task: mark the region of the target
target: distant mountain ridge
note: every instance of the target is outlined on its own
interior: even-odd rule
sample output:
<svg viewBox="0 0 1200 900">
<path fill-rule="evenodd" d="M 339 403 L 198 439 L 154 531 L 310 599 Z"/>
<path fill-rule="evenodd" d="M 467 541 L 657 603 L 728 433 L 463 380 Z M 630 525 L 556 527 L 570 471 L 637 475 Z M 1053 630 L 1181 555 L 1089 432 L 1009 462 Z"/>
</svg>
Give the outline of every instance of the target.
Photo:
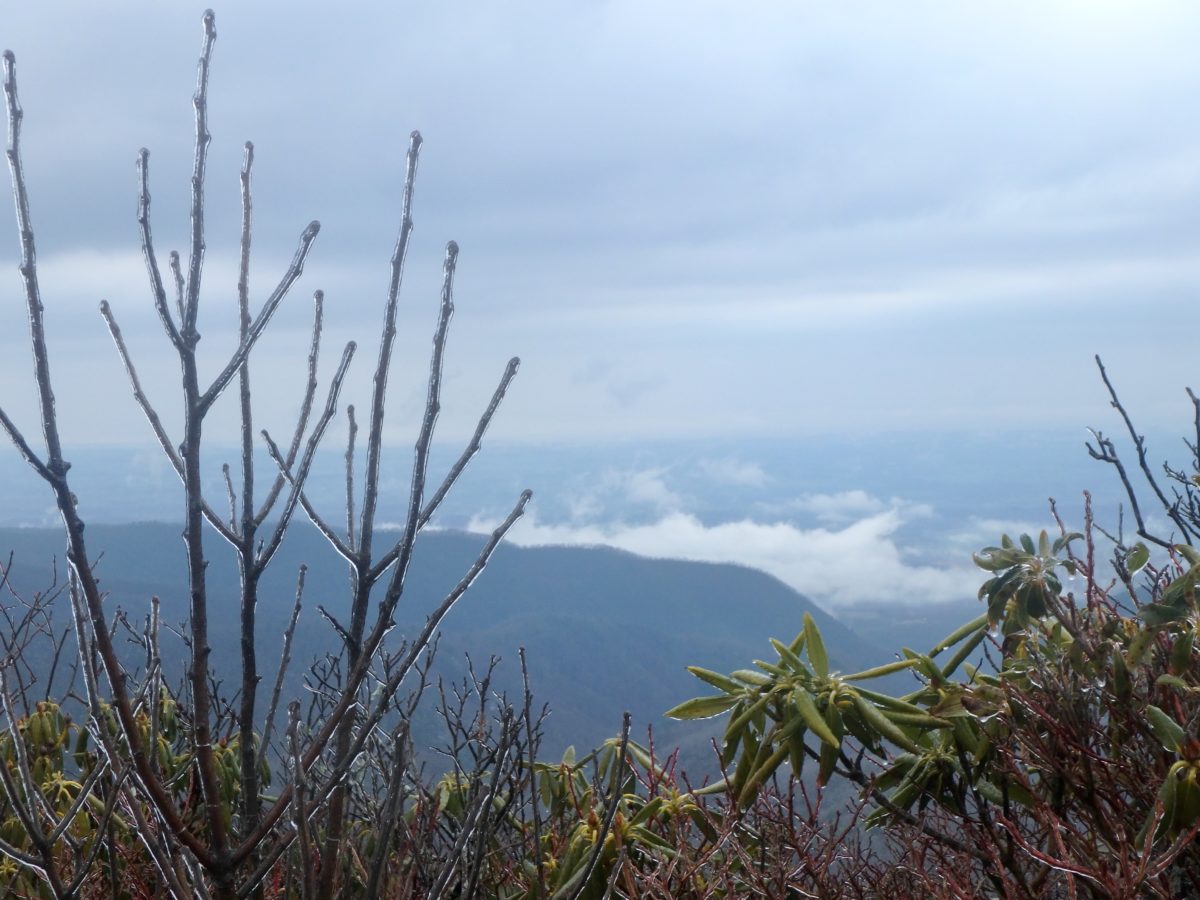
<svg viewBox="0 0 1200 900">
<path fill-rule="evenodd" d="M 636 735 L 653 725 L 660 746 L 690 745 L 691 753 L 701 753 L 711 730 L 663 719 L 663 711 L 706 688 L 684 670 L 689 663 L 728 672 L 770 655 L 769 637 L 790 640 L 801 627 L 804 612 L 812 613 L 823 631 L 834 667 L 850 672 L 891 658 L 771 575 L 736 565 L 645 558 L 605 547 L 522 547 L 502 545 L 488 567 L 443 624 L 437 670 L 451 676 L 464 672 L 463 653 L 483 666 L 492 654 L 502 657 L 495 687 L 516 696 L 520 688 L 517 648 L 525 646 L 535 700 L 551 706 L 545 749 L 555 755 L 568 743 L 589 747 L 618 731 L 622 710 L 633 713 Z M 277 667 L 281 636 L 291 611 L 298 565 L 308 565 L 304 604 L 294 648 L 289 694 L 303 691 L 301 677 L 314 657 L 337 649 L 337 635 L 316 610 L 318 603 L 344 621 L 348 579 L 346 566 L 313 528 L 299 525 L 287 538 L 261 586 L 258 611 L 260 668 L 268 685 Z M 122 606 L 139 623 L 153 594 L 161 597 L 164 622 L 187 625 L 185 561 L 179 525 L 147 524 L 89 526 L 87 536 L 110 607 Z M 425 616 L 459 579 L 485 540 L 481 535 L 432 530 L 420 536 L 398 616 L 396 641 L 424 623 Z M 214 668 L 232 694 L 239 673 L 237 568 L 228 547 L 213 533 L 205 544 L 209 566 L 210 628 Z M 45 588 L 51 578 L 53 556 L 63 554 L 64 538 L 54 529 L 0 529 L 0 553 L 13 555 L 12 583 L 25 592 Z M 187 653 L 180 644 L 172 658 L 179 667 Z M 376 543 L 386 546 L 387 533 L 379 533 Z M 67 616 L 65 597 L 59 611 Z"/>
</svg>

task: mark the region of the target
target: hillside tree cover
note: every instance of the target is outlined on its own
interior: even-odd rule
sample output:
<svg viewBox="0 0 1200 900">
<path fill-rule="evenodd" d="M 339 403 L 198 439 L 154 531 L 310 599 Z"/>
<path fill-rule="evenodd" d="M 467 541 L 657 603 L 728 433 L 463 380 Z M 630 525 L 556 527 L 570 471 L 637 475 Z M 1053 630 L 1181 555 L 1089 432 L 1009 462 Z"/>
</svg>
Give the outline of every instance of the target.
<svg viewBox="0 0 1200 900">
<path fill-rule="evenodd" d="M 165 277 L 152 238 L 148 151 L 137 155 L 138 223 L 154 309 L 180 364 L 183 434 L 172 436 L 145 390 L 109 304 L 100 309 L 139 406 L 182 487 L 190 598 L 187 675 L 180 687 L 164 678 L 158 603 L 136 611 L 104 593 L 72 489 L 56 414 L 27 183 L 19 153 L 22 119 L 13 54 L 3 56 L 8 142 L 43 448 L 0 409 L 0 425 L 53 495 L 67 542 L 65 579 L 32 597 L 6 587 L 0 669 L 0 890 L 28 897 L 508 897 L 1176 897 L 1200 894 L 1200 675 L 1195 638 L 1200 549 L 1200 401 L 1190 394 L 1197 424 L 1187 469 L 1156 469 L 1102 366 L 1101 374 L 1134 445 L 1138 467 L 1130 472 L 1112 440 L 1097 432 L 1090 454 L 1113 468 L 1126 490 L 1137 534 L 1097 526 L 1085 505 L 1081 530 L 1008 538 L 980 552 L 982 614 L 924 652 L 904 648 L 890 664 L 850 674 L 833 671 L 818 625 L 807 616 L 794 640 L 770 639 L 771 657 L 730 673 L 691 669 L 711 690 L 668 711 L 676 719 L 728 718 L 716 752 L 723 778 L 693 785 L 671 752 L 631 740 L 631 723 L 594 751 L 540 759 L 540 714 L 527 679 L 521 697 L 496 694 L 492 664 L 474 667 L 462 682 L 434 684 L 428 668 L 438 629 L 530 501 L 526 491 L 418 632 L 401 639 L 392 629 L 417 538 L 475 453 L 518 368 L 515 358 L 504 371 L 465 450 L 439 483 L 427 481 L 459 248 L 450 242 L 404 528 L 394 543 L 376 532 L 386 396 L 421 138 L 413 132 L 365 433 L 365 478 L 356 490 L 357 419 L 349 405 L 345 508 L 336 522 L 309 501 L 304 488 L 317 448 L 341 405 L 341 387 L 356 346 L 349 343 L 318 403 L 323 297 L 317 292 L 299 420 L 286 441 L 254 433 L 250 357 L 303 268 L 320 226 L 305 228 L 291 263 L 255 314 L 250 299 L 253 146 L 245 145 L 237 343 L 216 375 L 202 378 L 196 352 L 204 254 L 209 70 L 216 29 L 207 12 L 194 101 L 196 126 L 188 256 L 171 252 Z M 258 584 L 299 511 L 318 529 L 349 572 L 349 619 L 324 614 L 342 649 L 312 664 L 305 700 L 280 695 L 305 586 L 302 568 L 281 659 L 258 658 Z M 241 671 L 215 673 L 209 661 L 206 557 L 219 547 L 236 557 L 240 574 Z M 200 470 L 205 418 L 234 381 L 242 426 L 240 472 L 226 468 L 227 510 L 204 495 Z M 444 727 L 446 772 L 431 776 L 418 763 L 408 725 L 419 703 L 433 702 Z M 263 447 L 279 469 L 265 491 L 256 489 L 253 460 Z M 893 694 L 871 686 L 898 672 L 912 673 L 911 691 Z M 1162 533 L 1138 499 L 1141 478 L 1168 524 Z M 825 785 L 849 785 L 855 802 L 831 810 Z M 56 628 L 49 610 L 66 604 L 70 627 Z"/>
</svg>

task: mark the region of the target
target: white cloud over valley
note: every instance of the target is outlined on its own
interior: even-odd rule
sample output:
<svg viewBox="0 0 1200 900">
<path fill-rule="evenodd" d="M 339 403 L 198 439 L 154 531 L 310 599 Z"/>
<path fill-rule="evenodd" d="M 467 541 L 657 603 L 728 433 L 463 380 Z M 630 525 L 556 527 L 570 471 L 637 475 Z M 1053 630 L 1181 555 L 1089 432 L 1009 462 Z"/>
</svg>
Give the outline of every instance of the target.
<svg viewBox="0 0 1200 900">
<path fill-rule="evenodd" d="M 914 604 L 955 601 L 974 597 L 980 581 L 979 572 L 968 564 L 942 568 L 915 562 L 900 538 L 901 527 L 913 516 L 927 513 L 923 507 L 884 502 L 860 491 L 848 492 L 860 515 L 847 522 L 806 527 L 785 520 L 763 521 L 743 519 L 707 524 L 688 511 L 669 511 L 648 522 L 542 522 L 532 511 L 511 530 L 509 540 L 520 546 L 557 545 L 603 545 L 654 558 L 673 558 L 744 565 L 765 571 L 829 610 L 859 603 L 881 601 Z M 479 517 L 471 523 L 471 530 L 488 530 L 496 523 Z"/>
</svg>

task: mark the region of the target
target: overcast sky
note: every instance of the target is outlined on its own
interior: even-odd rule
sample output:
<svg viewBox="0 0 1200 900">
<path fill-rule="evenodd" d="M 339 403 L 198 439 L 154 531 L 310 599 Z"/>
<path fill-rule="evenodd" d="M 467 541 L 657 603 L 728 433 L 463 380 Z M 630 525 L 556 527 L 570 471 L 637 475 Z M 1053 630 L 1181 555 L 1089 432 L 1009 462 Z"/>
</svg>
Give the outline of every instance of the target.
<svg viewBox="0 0 1200 900">
<path fill-rule="evenodd" d="M 1072 458 L 1088 424 L 1117 430 L 1091 356 L 1101 352 L 1142 428 L 1179 433 L 1191 418 L 1183 386 L 1200 387 L 1195 365 L 1200 201 L 1200 9 L 1193 2 L 773 2 L 381 3 L 332 6 L 291 0 L 220 7 L 210 97 L 209 230 L 200 344 L 213 373 L 233 347 L 241 142 L 256 142 L 254 303 L 268 294 L 311 218 L 323 224 L 308 267 L 254 361 L 259 424 L 285 434 L 298 401 L 313 289 L 327 292 L 325 378 L 347 339 L 361 344 L 344 399 L 365 404 L 397 223 L 408 132 L 424 134 L 392 392 L 390 441 L 410 442 L 421 400 L 446 240 L 462 245 L 443 414 L 443 437 L 467 434 L 511 354 L 524 365 L 492 437 L 528 445 L 502 458 L 542 501 L 513 536 L 519 542 L 607 543 L 653 555 L 746 562 L 771 572 L 833 609 L 863 599 L 922 602 L 971 596 L 979 579 L 967 554 L 1004 531 L 1041 528 L 1046 515 L 1015 504 L 1018 493 L 1039 505 L 1049 491 L 1040 475 Z M 25 120 L 23 139 L 58 399 L 68 447 L 145 445 L 149 440 L 96 309 L 110 300 L 153 397 L 176 436 L 177 368 L 153 312 L 137 238 L 134 158 L 149 147 L 157 248 L 186 250 L 193 91 L 203 8 L 157 2 L 8 3 L 0 15 L 0 45 L 16 52 Z M 0 218 L 0 403 L 34 437 L 37 430 L 12 216 Z M 122 467 L 103 464 L 108 493 L 145 494 L 149 456 L 137 448 Z M 469 490 L 461 521 L 477 507 L 480 528 L 508 509 Z M 1106 472 L 1061 481 L 1069 504 Z M 206 434 L 231 441 L 228 399 Z M 654 442 L 699 448 L 719 439 L 722 450 L 642 452 Z M 967 443 L 925 440 L 922 432 L 973 432 Z M 120 517 L 119 503 L 91 503 L 87 515 Z M 25 503 L 19 522 L 54 520 Z"/>
<path fill-rule="evenodd" d="M 1190 2 L 870 3 L 543 2 L 315 4 L 293 0 L 218 7 L 211 104 L 208 261 L 200 326 L 213 367 L 232 346 L 240 152 L 243 139 L 257 144 L 253 294 L 262 300 L 312 217 L 324 225 L 307 270 L 260 356 L 257 378 L 268 424 L 295 406 L 313 288 L 326 289 L 329 321 L 325 373 L 349 337 L 363 344 L 347 399 L 365 401 L 396 225 L 407 132 L 424 134 L 394 394 L 396 437 L 406 436 L 421 393 L 445 240 L 462 244 L 444 420 L 447 435 L 465 432 L 511 354 L 523 357 L 523 372 L 494 433 L 507 439 L 584 440 L 926 428 L 1083 427 L 1106 414 L 1090 355 L 1100 352 L 1148 425 L 1187 416 L 1182 387 L 1194 379 L 1200 161 L 1200 10 Z M 136 236 L 134 156 L 150 147 L 157 248 L 185 248 L 192 92 L 203 10 L 178 3 L 8 3 L 0 17 L 0 43 L 16 52 L 25 123 L 23 138 L 60 404 L 73 442 L 127 443 L 146 439 L 95 306 L 109 298 L 160 403 L 169 409 L 177 371 L 152 312 Z M 35 432 L 12 215 L 0 255 L 0 368 L 4 407 Z M 99 386 L 113 390 L 117 403 L 95 403 Z"/>
</svg>

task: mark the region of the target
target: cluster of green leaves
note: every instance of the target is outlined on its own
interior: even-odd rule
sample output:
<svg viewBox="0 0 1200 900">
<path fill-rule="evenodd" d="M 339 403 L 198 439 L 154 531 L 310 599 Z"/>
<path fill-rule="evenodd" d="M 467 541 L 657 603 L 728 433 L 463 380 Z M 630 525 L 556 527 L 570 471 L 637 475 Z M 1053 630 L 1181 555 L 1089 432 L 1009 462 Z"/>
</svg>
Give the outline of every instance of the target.
<svg viewBox="0 0 1200 900">
<path fill-rule="evenodd" d="M 904 648 L 900 660 L 852 675 L 832 672 L 817 625 L 809 617 L 792 643 L 771 640 L 777 658 L 726 675 L 695 667 L 690 672 L 720 692 L 683 702 L 667 715 L 694 720 L 728 713 L 720 757 L 729 777 L 713 790 L 727 790 L 745 808 L 788 761 L 791 778 L 802 775 L 806 760 L 815 760 L 820 785 L 839 775 L 858 785 L 872 809 L 864 820 L 868 826 L 929 827 L 929 811 L 935 811 L 947 846 L 963 848 L 963 836 L 996 835 L 998 822 L 1016 831 L 1030 850 L 1022 855 L 1000 846 L 983 868 L 999 866 L 1020 885 L 1057 853 L 1085 859 L 1107 878 L 1110 854 L 1169 854 L 1163 866 L 1195 851 L 1191 841 L 1200 825 L 1200 688 L 1195 651 L 1200 553 L 1187 545 L 1176 546 L 1174 558 L 1148 578 L 1148 600 L 1129 611 L 1089 576 L 1083 601 L 1064 595 L 1061 572 L 1076 575 L 1082 565 L 1067 552 L 1078 533 L 1052 539 L 1044 531 L 1036 540 L 1026 534 L 985 549 L 973 558 L 989 575 L 978 593 L 987 610 L 923 654 Z M 904 670 L 916 676 L 914 689 L 899 695 L 868 689 L 861 682 Z M 1079 828 L 1079 848 L 1047 846 L 1056 827 Z M 1124 552 L 1125 564 L 1134 575 L 1149 563 L 1150 553 L 1140 543 Z M 1136 836 L 1112 824 L 1115 815 L 1142 825 Z M 1102 792 L 1094 786 L 1100 778 L 1109 779 Z M 1090 840 L 1107 846 L 1083 847 Z"/>
</svg>

